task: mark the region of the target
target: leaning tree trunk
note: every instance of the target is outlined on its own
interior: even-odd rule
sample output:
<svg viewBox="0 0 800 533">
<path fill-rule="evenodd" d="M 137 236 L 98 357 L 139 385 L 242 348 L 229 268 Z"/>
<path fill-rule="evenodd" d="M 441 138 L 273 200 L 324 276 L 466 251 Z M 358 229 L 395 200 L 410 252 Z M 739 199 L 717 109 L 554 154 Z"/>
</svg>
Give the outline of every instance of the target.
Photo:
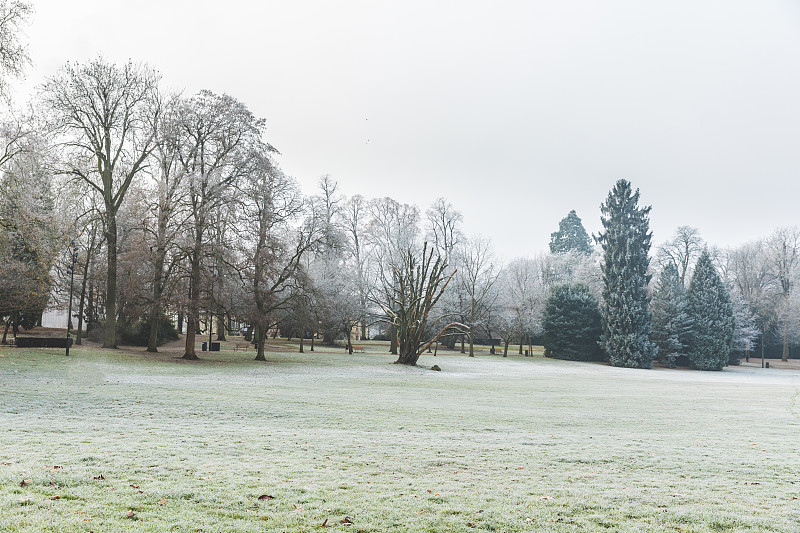
<svg viewBox="0 0 800 533">
<path fill-rule="evenodd" d="M 345 328 L 346 340 L 346 347 L 347 349 L 349 354 L 352 355 L 353 353 L 353 349 L 351 339 L 351 328 Z"/>
</svg>

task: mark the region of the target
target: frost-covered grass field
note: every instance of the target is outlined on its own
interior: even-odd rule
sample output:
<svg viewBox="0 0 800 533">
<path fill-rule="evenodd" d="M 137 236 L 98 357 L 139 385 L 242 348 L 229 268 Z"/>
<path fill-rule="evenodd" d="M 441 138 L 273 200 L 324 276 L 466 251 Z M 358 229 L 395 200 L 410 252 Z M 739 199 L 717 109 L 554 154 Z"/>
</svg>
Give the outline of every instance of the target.
<svg viewBox="0 0 800 533">
<path fill-rule="evenodd" d="M 800 531 L 800 371 L 739 367 L 718 373 L 660 370 L 643 371 L 524 357 L 422 356 L 422 368 L 399 367 L 384 353 L 348 356 L 341 352 L 271 353 L 267 364 L 252 361 L 254 352 L 203 353 L 202 361 L 186 363 L 171 353 L 157 355 L 75 348 L 69 360 L 56 350 L 0 349 L 0 531 L 117 532 L 352 531 Z M 443 372 L 424 369 L 436 362 Z"/>
</svg>

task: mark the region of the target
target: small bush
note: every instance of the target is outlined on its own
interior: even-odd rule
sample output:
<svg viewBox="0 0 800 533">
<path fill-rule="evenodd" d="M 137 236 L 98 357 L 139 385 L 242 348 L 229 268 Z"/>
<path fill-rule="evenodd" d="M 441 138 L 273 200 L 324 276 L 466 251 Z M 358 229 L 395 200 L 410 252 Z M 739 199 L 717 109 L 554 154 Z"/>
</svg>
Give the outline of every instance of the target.
<svg viewBox="0 0 800 533">
<path fill-rule="evenodd" d="M 543 319 L 543 342 L 546 357 L 583 361 L 601 361 L 605 358 L 598 343 L 602 333 L 601 320 L 598 302 L 585 284 L 555 286 L 547 301 Z"/>
</svg>

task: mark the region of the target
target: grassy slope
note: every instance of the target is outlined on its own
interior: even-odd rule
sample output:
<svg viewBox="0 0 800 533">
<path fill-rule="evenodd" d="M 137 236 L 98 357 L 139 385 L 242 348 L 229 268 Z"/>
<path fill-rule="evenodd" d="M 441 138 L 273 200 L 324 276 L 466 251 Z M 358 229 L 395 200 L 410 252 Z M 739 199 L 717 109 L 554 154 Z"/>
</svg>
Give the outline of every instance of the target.
<svg viewBox="0 0 800 533">
<path fill-rule="evenodd" d="M 423 356 L 422 365 L 440 364 L 443 372 L 390 365 L 391 355 L 271 354 L 267 364 L 252 362 L 253 353 L 222 352 L 190 364 L 166 355 L 153 356 L 76 348 L 69 360 L 54 350 L 0 350 L 0 531 L 203 531 L 317 531 L 326 518 L 330 530 L 365 531 L 800 531 L 800 416 L 798 372 L 737 368 L 718 373 L 661 370 L 641 371 L 533 358 L 469 358 L 458 355 Z M 276 498 L 259 502 L 262 493 Z M 341 524 L 346 515 L 354 525 Z"/>
</svg>

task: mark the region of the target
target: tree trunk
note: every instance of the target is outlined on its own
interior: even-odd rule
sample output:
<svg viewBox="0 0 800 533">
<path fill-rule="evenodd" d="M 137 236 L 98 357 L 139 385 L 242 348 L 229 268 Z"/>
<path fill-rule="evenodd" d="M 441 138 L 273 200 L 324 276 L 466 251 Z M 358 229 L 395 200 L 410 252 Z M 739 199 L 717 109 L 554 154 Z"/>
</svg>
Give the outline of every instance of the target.
<svg viewBox="0 0 800 533">
<path fill-rule="evenodd" d="M 11 324 L 11 316 L 9 316 L 6 322 L 2 339 L 2 344 L 6 344 L 7 340 L 7 335 L 9 328 Z"/>
<path fill-rule="evenodd" d="M 466 354 L 465 345 L 465 335 L 462 334 L 461 337 L 461 348 L 460 353 L 464 354 L 465 352 Z"/>
<path fill-rule="evenodd" d="M 179 334 L 183 334 L 183 328 L 184 316 L 182 312 L 179 312 L 177 318 L 177 329 Z"/>
<path fill-rule="evenodd" d="M 439 342 L 438 341 L 435 343 L 434 354 L 432 355 L 437 356 L 438 350 L 438 346 Z"/>
<path fill-rule="evenodd" d="M 89 332 L 93 330 L 95 324 L 96 318 L 94 296 L 94 288 L 93 279 L 89 283 L 87 298 L 87 307 L 86 311 L 87 321 L 86 327 L 87 335 L 88 337 Z M 92 267 L 92 275 L 93 273 L 93 265 Z M 90 279 L 92 276 L 90 274 Z"/>
<path fill-rule="evenodd" d="M 389 329 L 390 345 L 390 354 L 394 355 L 398 355 L 398 348 L 397 333 L 395 325 L 391 325 Z M 402 363 L 405 364 L 407 363 Z"/>
<path fill-rule="evenodd" d="M 315 339 L 315 335 L 312 331 L 311 340 L 311 342 L 310 351 L 314 352 Z"/>
<path fill-rule="evenodd" d="M 267 335 L 267 329 L 265 325 L 260 325 L 256 327 L 257 350 L 257 354 L 255 358 L 256 361 L 266 361 L 264 352 L 265 346 L 265 342 Z"/>
<path fill-rule="evenodd" d="M 217 315 L 217 341 L 226 341 L 226 327 L 224 313 L 221 308 Z"/>
<path fill-rule="evenodd" d="M 523 355 L 523 338 L 521 334 L 520 338 L 519 349 L 519 355 Z"/>
<path fill-rule="evenodd" d="M 299 349 L 299 353 L 304 353 L 304 345 L 303 341 L 304 336 L 302 332 L 301 332 L 300 336 Z"/>
<path fill-rule="evenodd" d="M 505 341 L 504 348 L 503 357 L 507 357 L 508 355 L 508 353 L 509 341 Z"/>
<path fill-rule="evenodd" d="M 187 329 L 186 334 L 184 359 L 193 360 L 199 359 L 195 349 L 196 332 L 199 325 L 199 297 L 200 261 L 198 252 L 199 246 L 196 241 L 195 245 L 196 247 L 192 258 L 189 296 L 189 307 L 187 315 Z"/>
<path fill-rule="evenodd" d="M 76 333 L 75 345 L 82 345 L 83 329 L 83 321 L 85 308 L 86 292 L 89 274 L 89 269 L 91 261 L 92 253 L 95 243 L 95 232 L 93 231 L 89 245 L 86 251 L 86 257 L 83 268 L 83 279 L 82 279 L 78 313 L 78 327 Z"/>
<path fill-rule="evenodd" d="M 157 353 L 158 335 L 160 331 L 161 323 L 161 313 L 157 310 L 155 316 L 151 315 L 150 320 L 150 329 L 148 341 L 148 345 L 146 349 L 147 352 Z"/>
<path fill-rule="evenodd" d="M 412 366 L 416 366 L 418 360 L 420 356 L 417 354 L 410 351 L 404 354 L 402 350 L 398 358 L 395 362 L 395 364 L 402 364 Z"/>
<path fill-rule="evenodd" d="M 105 326 L 103 342 L 102 348 L 116 348 L 116 322 L 117 264 L 117 235 L 116 214 L 113 206 L 107 200 L 106 207 L 106 230 L 105 234 L 107 247 L 107 282 L 105 316 Z"/>
<path fill-rule="evenodd" d="M 474 348 L 473 337 L 471 332 L 472 330 L 472 326 L 470 326 L 469 343 L 469 357 L 474 357 L 474 351 L 473 346 Z"/>
<path fill-rule="evenodd" d="M 785 323 L 783 330 L 783 338 L 782 361 L 787 363 L 789 354 L 788 339 L 788 323 Z"/>
<path fill-rule="evenodd" d="M 146 351 L 151 352 L 157 352 L 157 346 L 158 336 L 161 325 L 161 303 L 162 290 L 163 264 L 157 260 L 155 277 L 153 285 L 153 300 L 150 311 L 150 331 Z"/>
</svg>

